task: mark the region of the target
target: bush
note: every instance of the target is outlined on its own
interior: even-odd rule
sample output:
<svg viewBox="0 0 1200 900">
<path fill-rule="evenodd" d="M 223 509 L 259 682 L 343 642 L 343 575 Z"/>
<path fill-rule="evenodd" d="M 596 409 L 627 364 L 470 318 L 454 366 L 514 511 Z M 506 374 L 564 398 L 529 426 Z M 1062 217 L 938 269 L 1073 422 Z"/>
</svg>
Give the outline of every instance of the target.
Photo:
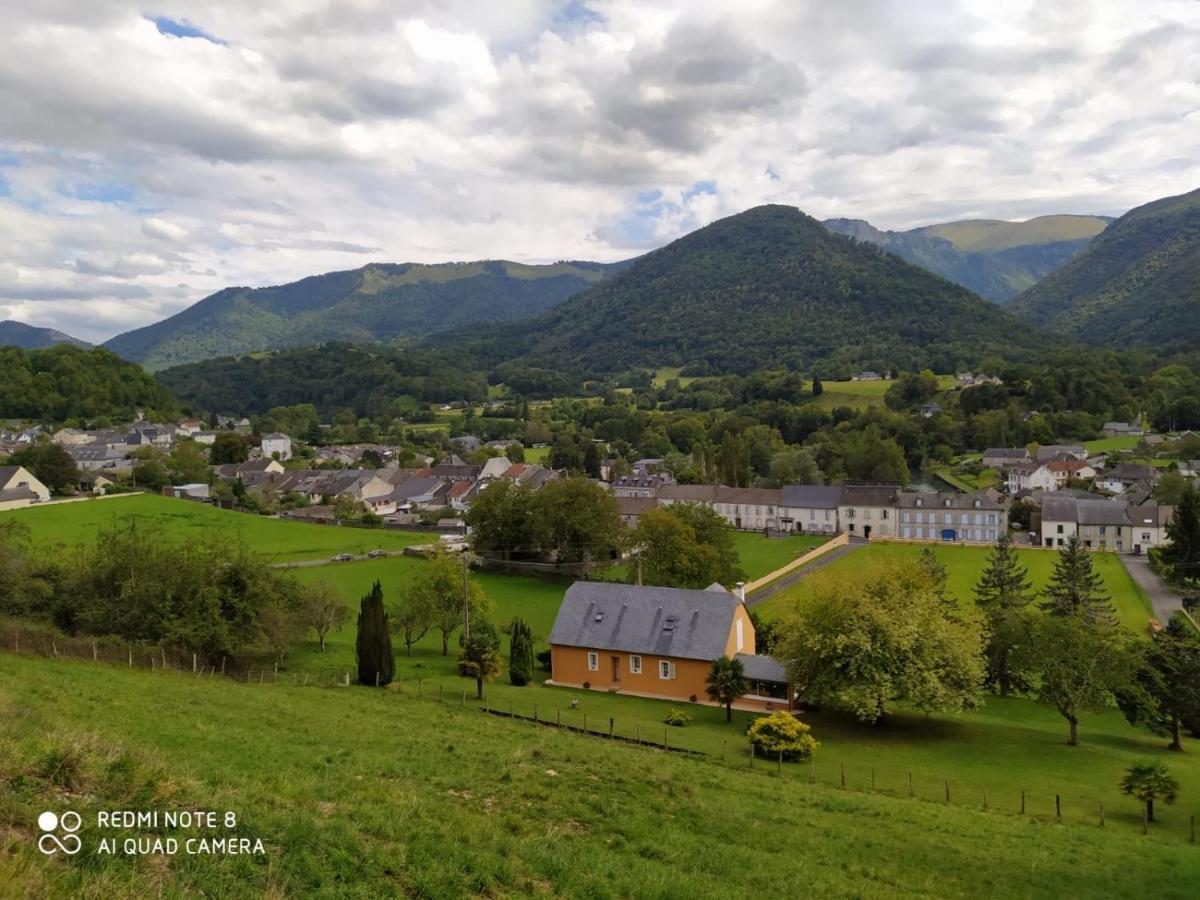
<svg viewBox="0 0 1200 900">
<path fill-rule="evenodd" d="M 784 761 L 797 761 L 809 758 L 821 744 L 810 735 L 811 727 L 787 712 L 779 711 L 754 719 L 747 730 L 747 735 L 756 752 L 770 759 L 776 759 L 782 750 Z"/>
<path fill-rule="evenodd" d="M 536 659 L 538 664 L 541 669 L 548 672 L 552 670 L 551 650 L 547 649 L 536 653 Z"/>
<path fill-rule="evenodd" d="M 690 724 L 693 717 L 684 710 L 674 707 L 668 709 L 663 721 L 666 725 L 677 727 L 685 727 Z"/>
</svg>

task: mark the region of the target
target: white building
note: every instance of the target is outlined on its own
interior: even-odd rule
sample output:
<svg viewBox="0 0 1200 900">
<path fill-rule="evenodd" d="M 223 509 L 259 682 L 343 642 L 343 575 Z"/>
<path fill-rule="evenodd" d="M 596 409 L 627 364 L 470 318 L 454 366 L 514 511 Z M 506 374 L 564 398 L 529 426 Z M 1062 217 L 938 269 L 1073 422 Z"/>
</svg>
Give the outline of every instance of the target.
<svg viewBox="0 0 1200 900">
<path fill-rule="evenodd" d="M 274 432 L 262 436 L 261 451 L 264 457 L 269 459 L 274 458 L 284 461 L 292 458 L 292 446 L 290 437 L 282 433 Z"/>
</svg>

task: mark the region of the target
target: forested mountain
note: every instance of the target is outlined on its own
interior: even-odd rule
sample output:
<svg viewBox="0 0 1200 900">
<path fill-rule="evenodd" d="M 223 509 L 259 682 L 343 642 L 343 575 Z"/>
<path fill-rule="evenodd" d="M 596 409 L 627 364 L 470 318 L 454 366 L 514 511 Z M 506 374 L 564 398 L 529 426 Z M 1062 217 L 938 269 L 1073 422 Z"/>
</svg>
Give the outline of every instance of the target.
<svg viewBox="0 0 1200 900">
<path fill-rule="evenodd" d="M 789 206 L 761 206 L 714 223 L 636 260 L 628 269 L 534 319 L 465 342 L 462 334 L 433 337 L 432 345 L 470 347 L 479 363 L 491 367 L 513 358 L 528 366 L 585 374 L 621 372 L 636 367 L 685 366 L 693 375 L 787 367 L 834 376 L 862 368 L 952 371 L 959 365 L 974 365 L 988 355 L 1022 358 L 1057 343 L 968 291 L 869 244 L 827 231 L 818 221 Z"/>
<path fill-rule="evenodd" d="M 273 407 L 312 402 L 326 419 L 341 409 L 353 409 L 360 416 L 398 416 L 410 414 L 420 401 L 483 400 L 488 387 L 481 373 L 468 371 L 452 359 L 396 348 L 380 346 L 364 347 L 328 343 L 321 346 L 218 359 L 176 367 L 160 372 L 157 378 L 184 401 L 201 410 L 241 415 L 260 414 Z"/>
<path fill-rule="evenodd" d="M 91 420 L 106 418 L 119 421 L 132 419 L 140 408 L 150 419 L 179 416 L 180 405 L 162 385 L 142 369 L 101 348 L 83 349 L 66 343 L 44 349 L 24 350 L 13 347 L 0 348 L 0 418 L 62 422 L 70 419 Z"/>
<path fill-rule="evenodd" d="M 1117 347 L 1140 346 L 1170 351 L 1194 348 L 1200 336 L 1200 190 L 1179 196 L 1162 199 L 1137 208 L 1116 220 L 1073 261 L 1017 298 L 1011 308 L 1031 322 L 1090 343 Z"/>
<path fill-rule="evenodd" d="M 12 346 L 28 350 L 45 348 L 61 343 L 84 347 L 91 346 L 85 342 L 54 329 L 32 326 L 12 320 L 0 321 L 0 347 Z"/>
<path fill-rule="evenodd" d="M 311 345 L 327 341 L 358 343 L 386 342 L 464 325 L 519 320 L 541 312 L 620 269 L 625 263 L 562 262 L 551 265 L 527 265 L 504 261 L 436 264 L 372 264 L 359 269 L 313 276 L 291 284 L 257 289 L 238 287 L 227 288 L 158 323 L 117 336 L 105 344 L 109 349 L 154 371 L 174 365 L 256 351 Z"/>
<path fill-rule="evenodd" d="M 832 231 L 875 244 L 993 301 L 1004 303 L 1074 258 L 1111 220 L 1106 217 L 1078 215 L 1050 215 L 1019 222 L 992 220 L 971 220 L 927 226 L 906 231 L 883 231 L 862 220 L 840 218 L 826 220 L 822 223 Z"/>
</svg>

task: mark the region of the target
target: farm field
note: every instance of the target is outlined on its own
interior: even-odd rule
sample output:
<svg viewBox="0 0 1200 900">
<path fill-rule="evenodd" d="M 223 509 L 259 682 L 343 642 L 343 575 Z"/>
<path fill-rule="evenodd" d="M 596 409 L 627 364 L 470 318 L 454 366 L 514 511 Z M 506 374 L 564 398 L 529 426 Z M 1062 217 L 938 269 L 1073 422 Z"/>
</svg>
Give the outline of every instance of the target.
<svg viewBox="0 0 1200 900">
<path fill-rule="evenodd" d="M 206 504 L 148 494 L 142 494 L 0 512 L 0 522 L 17 521 L 27 526 L 32 540 L 40 544 L 77 544 L 91 541 L 100 530 L 115 525 L 136 525 L 160 531 L 182 540 L 199 540 L 218 534 L 238 540 L 276 561 L 325 559 L 342 552 L 361 554 L 376 548 L 394 550 L 431 540 L 429 534 L 379 529 L 341 528 L 289 521 L 219 509 Z"/>
<path fill-rule="evenodd" d="M 876 561 L 917 558 L 925 547 L 931 547 L 948 570 L 948 591 L 962 602 L 973 602 L 973 590 L 991 550 L 985 547 L 944 546 L 879 542 L 864 547 L 835 562 L 814 577 L 800 582 L 786 592 L 766 600 L 755 609 L 768 617 L 780 614 L 787 597 L 797 596 L 811 590 L 818 579 L 837 579 L 841 574 L 858 570 Z M 1101 576 L 1113 600 L 1122 623 L 1138 634 L 1145 634 L 1147 621 L 1153 615 L 1148 599 L 1132 579 L 1115 554 L 1095 553 L 1091 558 L 1095 569 Z M 1035 589 L 1040 590 L 1050 578 L 1057 555 L 1054 550 L 1024 549 L 1019 551 L 1022 563 L 1026 566 Z"/>
<path fill-rule="evenodd" d="M 1200 874 L 1200 853 L 1180 830 L 1195 774 L 1185 776 L 1181 803 L 1165 809 L 1149 838 L 1139 835 L 1129 805 L 1114 799 L 1105 829 L 1074 815 L 1075 796 L 1065 788 L 1064 823 L 1053 822 L 1053 797 L 1031 793 L 1027 816 L 1008 813 L 965 796 L 946 805 L 918 779 L 918 799 L 894 782 L 870 791 L 859 768 L 851 769 L 847 790 L 805 779 L 806 767 L 785 765 L 782 780 L 762 761 L 750 772 L 740 753 L 727 760 L 686 757 L 484 715 L 473 707 L 377 689 L 239 685 L 223 680 L 165 676 L 73 661 L 33 659 L 0 653 L 0 711 L 9 725 L 0 735 L 0 894 L 37 897 L 282 896 L 792 896 L 798 883 L 815 896 L 964 896 L 1061 897 L 1066 884 L 1073 896 L 1191 897 Z M 84 848 L 115 832 L 95 829 L 96 810 L 153 808 L 230 810 L 238 816 L 238 834 L 263 840 L 266 858 L 224 855 L 137 859 L 86 852 L 66 862 L 48 861 L 35 850 L 36 817 L 44 808 L 63 809 L 65 794 L 84 817 Z M 1032 754 L 1119 764 L 1132 750 L 1121 742 L 1071 750 L 1035 736 L 1017 762 Z M 903 751 L 914 735 L 888 725 L 872 760 L 881 765 Z M 818 772 L 837 765 L 829 745 L 818 752 Z M 724 727 L 732 745 L 743 749 L 739 724 Z M 934 742 L 948 742 L 950 726 L 934 723 Z M 1023 772 L 1002 772 L 1011 793 Z"/>
</svg>

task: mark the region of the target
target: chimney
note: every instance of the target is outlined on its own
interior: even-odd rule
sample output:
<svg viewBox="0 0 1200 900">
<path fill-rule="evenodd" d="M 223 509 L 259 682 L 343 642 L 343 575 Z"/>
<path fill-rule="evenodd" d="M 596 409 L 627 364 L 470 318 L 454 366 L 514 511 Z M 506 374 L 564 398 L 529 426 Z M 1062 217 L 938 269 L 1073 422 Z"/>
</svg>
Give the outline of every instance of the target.
<svg viewBox="0 0 1200 900">
<path fill-rule="evenodd" d="M 736 584 L 734 593 L 741 602 L 745 602 L 745 581 L 741 581 Z"/>
</svg>

